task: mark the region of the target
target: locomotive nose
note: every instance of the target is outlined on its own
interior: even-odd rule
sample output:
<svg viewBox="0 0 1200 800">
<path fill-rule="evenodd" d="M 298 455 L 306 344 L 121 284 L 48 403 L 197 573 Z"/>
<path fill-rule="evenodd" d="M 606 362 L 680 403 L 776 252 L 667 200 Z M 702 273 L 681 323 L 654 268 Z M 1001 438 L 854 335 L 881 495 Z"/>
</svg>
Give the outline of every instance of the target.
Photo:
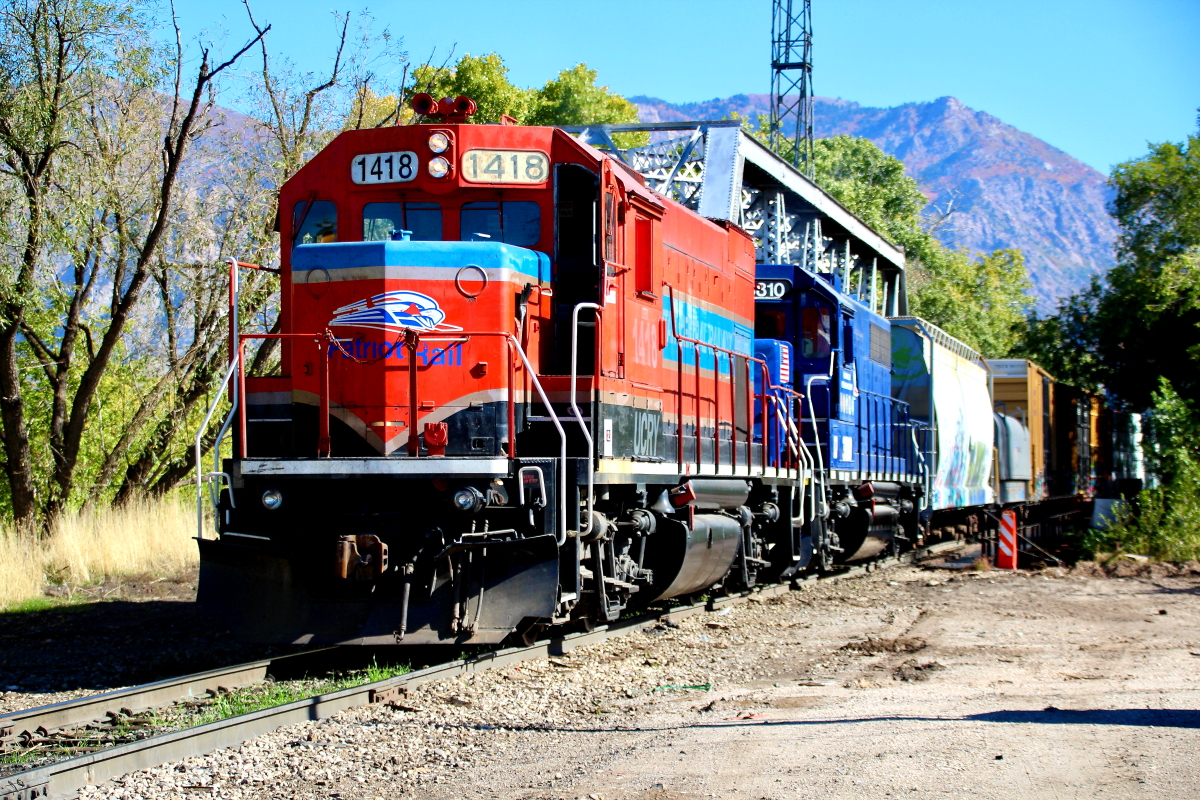
<svg viewBox="0 0 1200 800">
<path fill-rule="evenodd" d="M 510 441 L 510 397 L 523 388 L 514 384 L 515 359 L 510 338 L 520 332 L 513 305 L 528 287 L 543 287 L 550 281 L 549 259 L 542 253 L 496 242 L 377 241 L 298 246 L 292 252 L 295 328 L 317 332 L 330 330 L 335 340 L 328 347 L 331 423 L 335 451 L 355 455 L 427 455 L 431 452 L 423 433 L 427 425 L 447 425 L 445 446 L 437 442 L 437 455 L 500 456 Z M 313 405 L 325 389 L 311 352 L 297 348 L 293 351 L 294 403 Z M 320 275 L 319 291 L 305 290 L 309 277 Z M 524 324 L 537 325 L 536 315 Z"/>
</svg>

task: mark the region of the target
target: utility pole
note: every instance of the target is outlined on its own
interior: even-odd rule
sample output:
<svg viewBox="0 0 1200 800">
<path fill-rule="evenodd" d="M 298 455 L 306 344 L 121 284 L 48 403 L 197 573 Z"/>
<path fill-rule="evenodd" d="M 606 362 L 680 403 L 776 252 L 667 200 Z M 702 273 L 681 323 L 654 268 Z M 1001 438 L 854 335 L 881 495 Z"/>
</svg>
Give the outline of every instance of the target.
<svg viewBox="0 0 1200 800">
<path fill-rule="evenodd" d="M 772 35 L 772 106 L 770 124 L 770 146 L 778 152 L 787 140 L 793 144 L 792 163 L 811 178 L 813 174 L 813 100 L 811 83 L 812 58 L 811 0 L 773 0 Z"/>
</svg>

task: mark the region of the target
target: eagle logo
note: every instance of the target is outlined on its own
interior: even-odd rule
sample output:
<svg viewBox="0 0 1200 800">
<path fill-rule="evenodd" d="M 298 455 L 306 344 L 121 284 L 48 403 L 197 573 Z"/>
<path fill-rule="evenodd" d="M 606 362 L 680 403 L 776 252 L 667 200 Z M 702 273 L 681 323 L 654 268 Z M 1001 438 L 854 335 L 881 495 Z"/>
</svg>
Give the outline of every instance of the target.
<svg viewBox="0 0 1200 800">
<path fill-rule="evenodd" d="M 445 314 L 434 299 L 426 295 L 411 290 L 397 290 L 380 294 L 336 309 L 333 318 L 329 323 L 330 327 L 354 327 L 390 331 L 413 329 L 420 331 L 442 332 L 461 331 L 461 327 L 444 323 Z"/>
</svg>

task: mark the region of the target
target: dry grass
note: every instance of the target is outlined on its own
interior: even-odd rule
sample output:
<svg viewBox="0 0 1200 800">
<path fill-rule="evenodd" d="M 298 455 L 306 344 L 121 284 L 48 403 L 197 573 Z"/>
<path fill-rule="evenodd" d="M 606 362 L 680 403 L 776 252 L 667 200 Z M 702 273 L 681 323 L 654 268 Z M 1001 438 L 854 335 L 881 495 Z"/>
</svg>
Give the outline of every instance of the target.
<svg viewBox="0 0 1200 800">
<path fill-rule="evenodd" d="M 10 528 L 0 528 L 0 610 L 42 595 L 45 582 L 44 557 L 37 543 L 31 541 L 30 537 L 19 534 Z"/>
<path fill-rule="evenodd" d="M 46 583 L 79 585 L 128 576 L 177 574 L 196 566 L 195 519 L 189 505 L 173 499 L 155 503 L 139 502 L 125 507 L 82 511 L 62 516 L 52 524 L 50 535 L 42 539 L 8 528 L 0 529 L 0 609 L 42 596 Z"/>
</svg>

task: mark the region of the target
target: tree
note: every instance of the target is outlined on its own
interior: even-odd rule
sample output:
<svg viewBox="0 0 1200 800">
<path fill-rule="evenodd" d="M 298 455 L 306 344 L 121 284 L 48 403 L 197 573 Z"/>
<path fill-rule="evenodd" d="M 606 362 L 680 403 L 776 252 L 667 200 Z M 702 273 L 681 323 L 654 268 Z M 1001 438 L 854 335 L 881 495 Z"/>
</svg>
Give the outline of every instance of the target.
<svg viewBox="0 0 1200 800">
<path fill-rule="evenodd" d="M 1027 347 L 1032 355 L 1056 366 L 1062 378 L 1085 385 L 1103 385 L 1133 409 L 1149 408 L 1160 378 L 1165 378 L 1182 398 L 1200 397 L 1200 130 L 1182 143 L 1153 144 L 1147 155 L 1115 166 L 1109 182 L 1115 193 L 1109 208 L 1121 229 L 1115 267 L 1084 291 L 1061 301 L 1057 315 L 1033 323 Z"/>
<path fill-rule="evenodd" d="M 184 83 L 185 55 L 178 29 L 173 51 L 154 44 L 154 21 L 141 6 L 122 0 L 18 0 L 0 10 L 0 178 L 20 199 L 5 218 L 4 240 L 18 244 L 4 258 L 0 296 L 0 422 L 9 495 L 16 518 L 23 522 L 64 508 L 74 493 L 80 460 L 89 448 L 88 428 L 108 381 L 121 367 L 130 346 L 126 331 L 143 310 L 143 290 L 151 279 L 169 229 L 186 160 L 194 141 L 203 134 L 213 81 L 255 43 L 262 33 L 221 64 L 213 64 L 210 47 L 201 48 L 194 78 Z M 41 416 L 46 427 L 37 441 L 49 464 L 40 465 L 29 435 Z M 111 450 L 103 458 L 114 462 L 124 455 Z"/>
<path fill-rule="evenodd" d="M 941 245 L 925 228 L 921 213 L 928 201 L 915 180 L 906 174 L 903 162 L 885 153 L 868 139 L 845 135 L 838 135 L 814 141 L 814 173 L 816 183 L 853 213 L 892 242 L 903 247 L 909 260 L 915 259 L 925 266 L 933 262 L 941 255 Z"/>
<path fill-rule="evenodd" d="M 475 123 L 496 123 L 506 116 L 528 125 L 548 125 L 617 124 L 637 121 L 637 106 L 603 86 L 596 86 L 597 72 L 581 63 L 562 71 L 540 89 L 522 89 L 509 82 L 507 68 L 499 55 L 493 53 L 480 57 L 464 55 L 452 67 L 424 64 L 414 69 L 411 87 L 402 96 L 407 99 L 417 92 L 428 92 L 437 99 L 464 95 L 476 101 L 477 111 L 468 121 Z M 624 147 L 638 146 L 649 141 L 644 134 L 624 134 L 617 138 L 618 145 Z M 382 105 L 380 98 L 364 96 L 364 103 Z"/>
<path fill-rule="evenodd" d="M 242 98 L 253 114 L 245 119 L 226 113 L 220 120 L 225 134 L 200 145 L 195 171 L 202 179 L 189 186 L 159 281 L 168 363 L 153 366 L 156 374 L 175 371 L 168 392 L 148 398 L 150 425 L 130 457 L 115 499 L 119 502 L 141 494 L 160 495 L 175 487 L 194 467 L 189 435 L 212 396 L 227 364 L 227 271 L 211 267 L 229 256 L 268 267 L 278 266 L 279 242 L 275 229 L 278 189 L 341 130 L 394 123 L 399 105 L 397 96 L 379 96 L 374 88 L 396 78 L 397 92 L 403 84 L 401 41 L 386 29 L 375 31 L 374 20 L 365 12 L 354 19 L 348 14 L 336 15 L 329 70 L 319 75 L 302 72 L 269 51 L 265 38 L 260 38 L 261 64 L 258 81 L 251 83 Z M 279 280 L 267 272 L 242 270 L 239 306 L 243 333 L 279 332 Z M 277 338 L 247 342 L 248 374 L 268 374 L 279 362 Z M 202 444 L 205 454 L 213 448 L 217 426 L 212 426 Z M 259 34 L 265 32 L 246 3 L 249 22 Z"/>
<path fill-rule="evenodd" d="M 548 81 L 536 94 L 535 100 L 525 122 L 531 125 L 577 125 L 599 123 L 617 124 L 638 122 L 637 109 L 633 103 L 603 87 L 596 85 L 597 70 L 589 69 L 585 63 L 580 63 L 571 68 L 561 71 L 556 79 Z"/>
<path fill-rule="evenodd" d="M 534 94 L 531 90 L 518 88 L 507 79 L 508 69 L 499 55 L 492 53 L 484 56 L 476 57 L 466 54 L 452 67 L 423 64 L 413 71 L 414 92 L 426 92 L 437 98 L 467 96 L 476 102 L 478 109 L 470 121 L 477 123 L 498 123 L 505 115 L 521 121 L 526 118 L 534 104 Z"/>
</svg>

